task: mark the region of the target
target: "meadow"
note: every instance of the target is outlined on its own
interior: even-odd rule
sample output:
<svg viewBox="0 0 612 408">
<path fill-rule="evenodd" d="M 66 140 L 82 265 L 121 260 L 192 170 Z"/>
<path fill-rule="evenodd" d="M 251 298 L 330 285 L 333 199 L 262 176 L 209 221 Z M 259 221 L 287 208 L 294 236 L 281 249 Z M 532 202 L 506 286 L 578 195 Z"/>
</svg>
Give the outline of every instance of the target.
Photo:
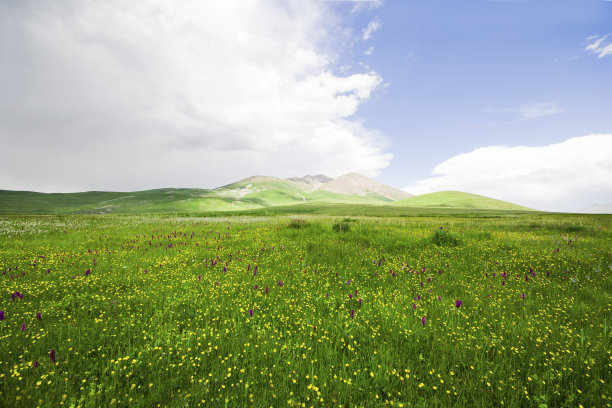
<svg viewBox="0 0 612 408">
<path fill-rule="evenodd" d="M 0 225 L 0 406 L 124 407 L 186 406 L 241 407 L 490 407 L 611 407 L 612 216 L 484 212 L 477 214 L 447 214 L 411 216 L 274 215 L 256 214 L 215 217 L 153 215 L 1 216 Z"/>
</svg>

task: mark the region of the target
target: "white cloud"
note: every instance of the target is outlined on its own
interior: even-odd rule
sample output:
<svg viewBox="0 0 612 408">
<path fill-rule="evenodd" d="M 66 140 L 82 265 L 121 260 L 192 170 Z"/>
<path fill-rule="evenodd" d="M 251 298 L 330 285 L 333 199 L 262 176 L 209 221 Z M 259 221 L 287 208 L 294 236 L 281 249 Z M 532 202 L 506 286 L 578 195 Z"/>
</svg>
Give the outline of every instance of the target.
<svg viewBox="0 0 612 408">
<path fill-rule="evenodd" d="M 411 186 L 405 187 L 406 191 L 417 194 L 448 190 L 456 190 L 485 195 L 543 210 L 566 211 L 575 210 L 597 202 L 612 202 L 612 134 L 592 134 L 545 146 L 491 146 L 476 149 L 470 152 L 454 156 L 435 167 L 432 172 L 434 176 L 420 181 Z"/>
<path fill-rule="evenodd" d="M 364 51 L 364 55 L 368 55 L 366 56 L 372 55 L 373 51 L 374 51 L 374 47 L 372 46 L 369 47 L 369 48 Z"/>
<path fill-rule="evenodd" d="M 486 108 L 485 111 L 492 113 L 510 114 L 515 117 L 509 121 L 498 123 L 489 123 L 488 126 L 501 126 L 514 124 L 526 121 L 530 121 L 544 117 L 555 115 L 563 112 L 563 109 L 553 102 L 540 102 L 538 103 L 529 103 L 523 104 L 517 107 L 512 107 L 499 109 L 493 108 Z"/>
<path fill-rule="evenodd" d="M 370 22 L 367 27 L 363 30 L 362 38 L 365 42 L 366 41 L 370 39 L 372 34 L 382 28 L 382 26 L 379 20 L 377 19 L 370 21 Z"/>
<path fill-rule="evenodd" d="M 591 42 L 585 47 L 585 50 L 591 52 L 595 54 L 600 58 L 610 55 L 612 55 L 612 42 L 606 41 L 609 35 L 609 34 L 600 37 L 598 36 L 589 36 L 586 40 Z"/>
<path fill-rule="evenodd" d="M 322 171 L 332 176 L 351 170 L 374 176 L 391 161 L 385 138 L 351 118 L 382 81 L 375 72 L 347 75 L 334 74 L 335 36 L 348 31 L 325 3 L 242 0 L 229 1 L 165 3 L 152 0 L 138 2 L 65 0 L 53 2 L 0 2 L 0 117 L 0 189 L 27 189 L 43 191 L 70 191 L 88 189 L 130 190 L 167 186 L 214 187 L 253 174 L 290 176 Z"/>
<path fill-rule="evenodd" d="M 562 110 L 556 103 L 544 102 L 543 103 L 539 103 L 523 104 L 517 109 L 520 119 L 525 120 L 529 120 L 538 118 L 548 116 L 554 115 L 562 112 Z"/>
</svg>

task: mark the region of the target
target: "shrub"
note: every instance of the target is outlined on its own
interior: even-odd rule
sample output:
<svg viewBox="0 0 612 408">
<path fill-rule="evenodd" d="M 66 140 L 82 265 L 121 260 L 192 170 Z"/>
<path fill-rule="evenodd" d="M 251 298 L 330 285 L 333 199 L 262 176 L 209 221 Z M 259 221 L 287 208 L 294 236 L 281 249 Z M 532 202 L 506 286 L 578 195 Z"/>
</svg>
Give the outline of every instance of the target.
<svg viewBox="0 0 612 408">
<path fill-rule="evenodd" d="M 334 223 L 333 228 L 332 226 L 333 231 L 338 232 L 346 232 L 350 231 L 350 224 L 347 222 L 343 222 L 338 222 Z"/>
<path fill-rule="evenodd" d="M 289 228 L 299 229 L 304 228 L 309 226 L 309 224 L 306 220 L 297 218 L 293 218 L 289 223 Z"/>
<path fill-rule="evenodd" d="M 438 246 L 456 246 L 459 244 L 459 240 L 457 237 L 441 227 L 441 228 L 436 230 L 432 236 L 432 243 Z"/>
</svg>

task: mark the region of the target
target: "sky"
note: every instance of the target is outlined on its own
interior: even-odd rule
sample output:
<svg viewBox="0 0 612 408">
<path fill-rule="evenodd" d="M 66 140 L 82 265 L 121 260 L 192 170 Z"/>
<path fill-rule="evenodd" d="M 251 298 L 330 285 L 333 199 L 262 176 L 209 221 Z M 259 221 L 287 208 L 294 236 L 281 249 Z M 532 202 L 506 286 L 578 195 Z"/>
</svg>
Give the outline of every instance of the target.
<svg viewBox="0 0 612 408">
<path fill-rule="evenodd" d="M 128 191 L 167 187 L 214 188 L 254 175 L 288 177 L 322 173 L 332 177 L 355 171 L 415 195 L 451 189 L 480 194 L 543 210 L 571 211 L 595 204 L 612 203 L 612 0 L 375 0 L 371 1 L 323 0 L 126 1 L 60 0 L 51 2 L 0 0 L 0 189 L 60 192 L 101 190 Z"/>
</svg>

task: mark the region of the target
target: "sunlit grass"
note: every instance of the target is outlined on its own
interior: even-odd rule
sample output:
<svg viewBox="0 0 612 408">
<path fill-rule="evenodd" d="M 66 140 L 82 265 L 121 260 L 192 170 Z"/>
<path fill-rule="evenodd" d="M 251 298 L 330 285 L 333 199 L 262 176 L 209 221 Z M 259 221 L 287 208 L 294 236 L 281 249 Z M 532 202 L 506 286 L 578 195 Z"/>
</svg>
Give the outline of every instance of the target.
<svg viewBox="0 0 612 408">
<path fill-rule="evenodd" d="M 0 400 L 3 406 L 343 406 L 610 406 L 612 355 L 610 344 L 612 266 L 610 217 L 564 216 L 522 216 L 494 219 L 454 218 L 338 218 L 301 215 L 299 221 L 288 217 L 269 218 L 77 217 L 0 217 L 0 291 Z M 433 239 L 441 228 L 454 245 L 436 244 Z"/>
</svg>

